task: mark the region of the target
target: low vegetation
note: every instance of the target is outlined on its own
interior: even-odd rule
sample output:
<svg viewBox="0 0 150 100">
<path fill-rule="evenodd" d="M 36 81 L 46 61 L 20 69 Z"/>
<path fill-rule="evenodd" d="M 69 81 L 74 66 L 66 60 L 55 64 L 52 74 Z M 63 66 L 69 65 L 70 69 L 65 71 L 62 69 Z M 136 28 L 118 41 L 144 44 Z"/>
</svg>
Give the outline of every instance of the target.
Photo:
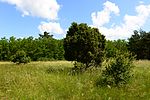
<svg viewBox="0 0 150 100">
<path fill-rule="evenodd" d="M 105 67 L 102 73 L 102 77 L 100 77 L 100 79 L 97 83 L 97 85 L 106 86 L 106 85 L 111 86 L 121 87 L 124 86 L 130 82 L 128 81 L 130 81 L 133 74 L 132 72 L 133 70 L 134 65 L 133 64 L 134 57 L 132 57 L 130 53 L 126 53 L 122 54 L 122 53 L 118 51 L 118 53 L 117 51 L 115 57 L 112 58 L 107 60 L 106 64 L 104 64 Z M 99 81 L 99 85 L 98 83 Z"/>
<path fill-rule="evenodd" d="M 12 57 L 11 55 L 11 61 L 17 64 L 25 63 L 24 64 L 31 62 L 29 61 L 31 61 L 30 57 L 27 57 L 26 53 L 23 51 L 17 51 L 16 54 L 15 53 Z"/>
<path fill-rule="evenodd" d="M 150 63 L 149 61 L 135 61 L 134 64 L 135 65 L 134 72 L 134 76 L 127 86 L 118 88 L 109 86 L 105 87 L 101 86 L 96 86 L 95 80 L 96 81 L 101 75 L 101 70 L 90 71 L 90 70 L 84 73 L 80 74 L 70 74 L 70 70 L 73 66 L 73 62 L 61 61 L 53 61 L 49 62 L 32 62 L 28 64 L 24 65 L 25 64 L 17 65 L 10 62 L 0 62 L 0 99 L 5 100 L 15 99 L 13 100 L 22 99 L 34 99 L 38 100 L 49 99 L 56 99 L 67 100 L 65 99 L 74 100 L 89 99 L 106 100 L 110 99 L 111 100 L 121 99 L 126 100 L 149 100 L 150 96 Z"/>
</svg>

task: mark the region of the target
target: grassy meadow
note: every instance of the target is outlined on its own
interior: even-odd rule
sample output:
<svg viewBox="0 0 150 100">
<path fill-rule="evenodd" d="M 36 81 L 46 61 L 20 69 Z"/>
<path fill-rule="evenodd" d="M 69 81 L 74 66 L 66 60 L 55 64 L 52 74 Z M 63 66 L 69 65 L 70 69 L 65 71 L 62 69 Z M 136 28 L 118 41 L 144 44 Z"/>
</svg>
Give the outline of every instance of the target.
<svg viewBox="0 0 150 100">
<path fill-rule="evenodd" d="M 135 61 L 134 63 L 136 67 L 134 69 L 134 76 L 131 82 L 125 87 L 120 88 L 110 87 L 97 87 L 95 83 L 97 79 L 101 76 L 101 70 L 89 71 L 82 74 L 72 74 L 70 70 L 73 66 L 73 63 L 65 61 L 52 61 L 50 62 L 33 62 L 29 64 L 16 65 L 16 64 L 9 62 L 0 62 L 0 100 L 150 100 L 150 61 Z"/>
</svg>

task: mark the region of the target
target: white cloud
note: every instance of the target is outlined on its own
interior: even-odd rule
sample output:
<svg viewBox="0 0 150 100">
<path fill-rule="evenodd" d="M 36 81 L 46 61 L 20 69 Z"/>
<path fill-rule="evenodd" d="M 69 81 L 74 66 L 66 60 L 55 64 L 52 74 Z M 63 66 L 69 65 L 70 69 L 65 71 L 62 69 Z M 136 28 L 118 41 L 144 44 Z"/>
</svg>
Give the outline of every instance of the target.
<svg viewBox="0 0 150 100">
<path fill-rule="evenodd" d="M 118 6 L 117 6 L 113 3 L 108 1 L 103 4 L 104 6 L 103 10 L 99 12 L 94 12 L 91 14 L 93 23 L 95 26 L 103 26 L 103 25 L 108 23 L 110 21 L 111 15 L 110 17 L 111 13 L 114 13 L 115 15 L 119 15 L 120 10 L 119 10 Z"/>
<path fill-rule="evenodd" d="M 126 39 L 132 35 L 134 30 L 137 30 L 141 28 L 146 22 L 150 16 L 150 5 L 140 5 L 136 7 L 136 13 L 138 14 L 134 15 L 129 15 L 127 14 L 124 16 L 123 23 L 120 23 L 120 25 L 114 25 L 110 27 L 112 28 L 108 28 L 104 26 L 103 25 L 105 24 L 100 25 L 102 24 L 95 24 L 94 20 L 93 23 L 93 25 L 94 27 L 98 27 L 101 33 L 105 35 L 107 39 L 112 39 L 110 40 L 119 39 Z M 98 17 L 97 16 L 98 20 L 97 18 L 97 23 L 101 22 L 102 19 Z M 106 22 L 109 23 L 110 19 Z M 101 11 L 101 12 L 105 11 L 105 9 Z M 92 18 L 93 20 L 93 17 Z"/>
<path fill-rule="evenodd" d="M 59 8 L 60 10 L 60 5 L 58 4 L 56 0 L 0 0 L 0 1 L 10 3 L 8 4 L 15 5 L 16 9 L 17 9 L 22 12 L 22 16 L 34 16 L 49 20 L 57 20 L 58 14 Z"/>
<path fill-rule="evenodd" d="M 139 4 L 144 4 L 144 1 L 139 1 Z"/>
<path fill-rule="evenodd" d="M 41 18 L 44 20 L 46 20 L 49 22 L 41 22 L 41 23 L 38 27 L 39 30 L 42 34 L 45 31 L 52 33 L 54 35 L 59 34 L 63 34 L 64 32 L 59 23 L 55 22 L 56 21 L 58 20 L 58 12 L 60 8 L 60 6 L 57 2 L 56 0 L 0 0 L 1 2 L 5 2 L 7 3 L 15 6 L 17 10 L 19 10 L 22 14 L 22 16 L 33 16 Z"/>
<path fill-rule="evenodd" d="M 40 24 L 38 28 L 42 34 L 45 30 L 46 31 L 49 32 L 53 34 L 63 34 L 64 32 L 59 23 L 53 22 L 42 22 L 41 25 Z"/>
</svg>

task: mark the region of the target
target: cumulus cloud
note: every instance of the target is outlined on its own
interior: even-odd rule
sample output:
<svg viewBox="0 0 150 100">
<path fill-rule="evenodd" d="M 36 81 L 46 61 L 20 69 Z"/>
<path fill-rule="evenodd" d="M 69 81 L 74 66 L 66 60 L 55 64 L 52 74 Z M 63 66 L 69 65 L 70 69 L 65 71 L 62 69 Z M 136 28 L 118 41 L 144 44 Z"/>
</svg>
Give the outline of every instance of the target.
<svg viewBox="0 0 150 100">
<path fill-rule="evenodd" d="M 130 15 L 126 14 L 123 19 L 123 23 L 120 23 L 120 25 L 114 25 L 110 28 L 108 28 L 100 24 L 96 25 L 98 24 L 95 25 L 95 23 L 93 20 L 93 26 L 99 28 L 100 32 L 101 32 L 107 37 L 105 38 L 113 40 L 116 39 L 126 39 L 132 35 L 134 30 L 140 29 L 146 22 L 150 16 L 150 5 L 140 5 L 136 7 L 136 13 L 138 14 L 134 15 Z M 100 21 L 96 23 L 99 23 L 100 22 L 101 24 L 101 21 L 98 20 L 103 20 L 97 17 L 98 18 L 97 21 Z M 104 12 L 105 10 L 105 9 L 101 11 L 99 12 Z M 106 22 L 109 23 L 109 21 Z"/>
<path fill-rule="evenodd" d="M 42 22 L 41 25 L 40 24 L 38 28 L 42 34 L 45 30 L 46 31 L 54 34 L 63 34 L 64 33 L 62 28 L 61 27 L 59 23 L 55 22 Z"/>
<path fill-rule="evenodd" d="M 44 19 L 53 20 L 57 20 L 58 14 L 59 8 L 60 10 L 60 5 L 55 1 L 57 0 L 0 0 L 1 2 L 5 2 L 15 6 L 16 8 L 17 9 L 22 12 L 22 16 L 34 16 L 39 17 Z"/>
<path fill-rule="evenodd" d="M 110 21 L 111 15 L 110 17 L 111 13 L 114 13 L 115 15 L 119 15 L 120 10 L 119 10 L 118 6 L 114 5 L 116 4 L 108 1 L 103 4 L 104 6 L 103 10 L 99 12 L 94 12 L 91 14 L 93 23 L 95 26 L 103 26 L 103 25 L 108 23 Z"/>
<path fill-rule="evenodd" d="M 58 34 L 62 34 L 64 32 L 59 23 L 55 22 L 58 21 L 58 12 L 60 8 L 60 6 L 57 2 L 56 0 L 0 0 L 1 2 L 5 2 L 11 5 L 14 5 L 18 11 L 19 10 L 22 14 L 22 16 L 33 16 L 41 18 L 44 20 L 48 21 L 46 22 L 41 22 L 41 23 L 38 27 L 39 31 L 42 33 L 46 31 L 52 33 L 53 35 Z"/>
</svg>

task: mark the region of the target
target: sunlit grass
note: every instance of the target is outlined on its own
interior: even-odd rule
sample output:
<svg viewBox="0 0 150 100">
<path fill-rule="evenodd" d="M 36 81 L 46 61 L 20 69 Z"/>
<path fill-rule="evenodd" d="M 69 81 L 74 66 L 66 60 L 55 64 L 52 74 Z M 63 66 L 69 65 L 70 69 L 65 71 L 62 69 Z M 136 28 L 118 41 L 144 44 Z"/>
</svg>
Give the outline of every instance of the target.
<svg viewBox="0 0 150 100">
<path fill-rule="evenodd" d="M 127 86 L 122 88 L 108 87 L 98 87 L 95 85 L 95 81 L 99 78 L 101 74 L 99 70 L 92 71 L 86 72 L 82 74 L 75 74 L 75 75 L 70 73 L 70 69 L 73 67 L 73 63 L 65 61 L 53 61 L 49 62 L 31 62 L 30 64 L 24 65 L 25 64 L 17 65 L 16 64 L 9 62 L 0 62 L 0 100 L 34 100 L 32 99 L 39 100 L 56 100 L 60 99 L 67 100 L 82 100 L 86 99 L 99 100 L 149 100 L 150 96 L 150 61 L 136 61 L 135 64 L 136 66 L 134 70 L 134 74 L 135 74 L 132 80 Z"/>
</svg>

